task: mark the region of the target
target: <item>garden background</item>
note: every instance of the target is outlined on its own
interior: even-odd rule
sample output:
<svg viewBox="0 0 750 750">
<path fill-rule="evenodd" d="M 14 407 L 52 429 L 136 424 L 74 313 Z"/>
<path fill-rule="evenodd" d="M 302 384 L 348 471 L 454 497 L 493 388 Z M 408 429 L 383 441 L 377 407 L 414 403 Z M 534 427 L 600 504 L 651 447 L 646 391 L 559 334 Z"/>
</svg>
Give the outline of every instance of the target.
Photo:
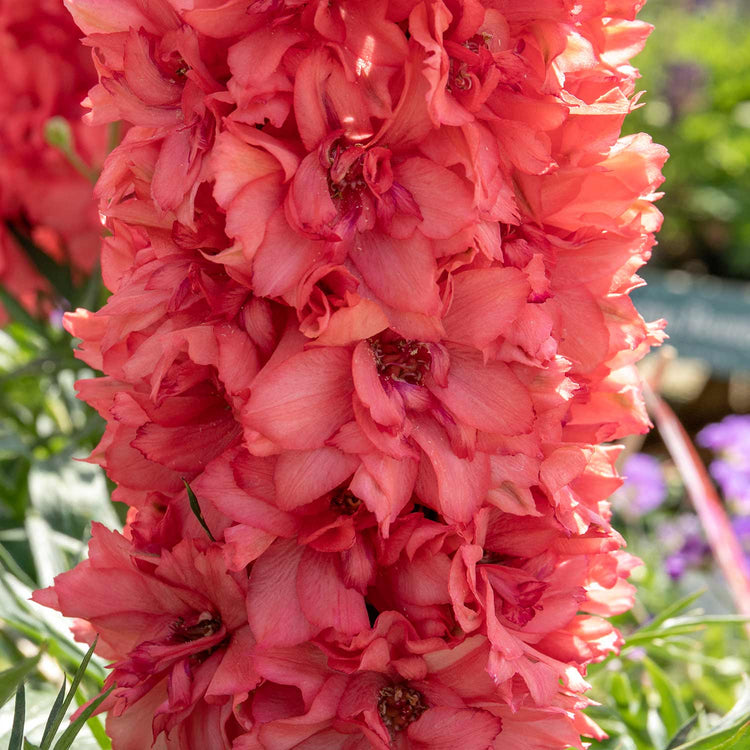
<svg viewBox="0 0 750 750">
<path fill-rule="evenodd" d="M 648 278 L 653 286 L 634 295 L 648 315 L 674 317 L 676 353 L 655 353 L 644 364 L 644 371 L 682 420 L 710 470 L 735 531 L 750 558 L 750 327 L 723 344 L 717 332 L 750 315 L 750 8 L 741 1 L 650 0 L 641 17 L 656 25 L 649 44 L 636 61 L 642 72 L 643 105 L 626 122 L 627 132 L 646 131 L 671 151 L 661 208 L 666 218 Z M 610 739 L 592 747 L 625 750 L 750 747 L 750 692 L 745 674 L 750 672 L 750 644 L 723 575 L 714 558 L 679 471 L 656 430 L 647 439 L 628 443 L 622 460 L 627 483 L 614 499 L 618 528 L 645 565 L 633 573 L 639 592 L 635 609 L 617 619 L 628 641 L 623 652 L 590 670 L 594 698 L 603 704 L 589 712 L 610 733 Z M 78 461 L 91 453 L 103 430 L 103 421 L 75 396 L 74 381 L 94 374 L 73 357 L 71 339 L 61 326 L 61 309 L 44 319 L 33 318 L 0 289 L 12 320 L 0 333 L 0 702 L 0 747 L 9 741 L 13 716 L 13 694 L 20 679 L 26 678 L 26 735 L 38 741 L 66 672 L 75 672 L 84 652 L 72 641 L 64 619 L 27 601 L 30 593 L 77 563 L 84 556 L 92 519 L 119 528 L 125 509 L 109 501 L 112 488 L 99 467 Z M 42 273 L 72 308 L 98 309 L 107 297 L 99 275 L 74 279 L 67 268 L 39 259 L 27 248 Z M 95 657 L 74 693 L 71 710 L 97 693 L 105 672 Z M 75 748 L 109 747 L 100 721 L 94 718 L 75 740 Z M 705 297 L 709 314 L 698 333 L 678 328 L 691 305 Z"/>
</svg>

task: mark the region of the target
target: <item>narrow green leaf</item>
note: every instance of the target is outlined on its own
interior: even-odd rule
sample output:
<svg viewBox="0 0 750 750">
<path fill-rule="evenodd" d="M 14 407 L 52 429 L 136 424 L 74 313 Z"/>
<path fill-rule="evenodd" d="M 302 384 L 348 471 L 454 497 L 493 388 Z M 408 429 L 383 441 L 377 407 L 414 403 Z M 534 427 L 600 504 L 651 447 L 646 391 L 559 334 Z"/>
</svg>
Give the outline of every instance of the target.
<svg viewBox="0 0 750 750">
<path fill-rule="evenodd" d="M 652 641 L 666 639 L 682 635 L 693 634 L 702 630 L 706 630 L 704 625 L 688 625 L 687 626 L 673 627 L 652 631 L 636 633 L 628 639 L 627 646 L 631 647 L 648 643 Z"/>
<path fill-rule="evenodd" d="M 750 615 L 734 614 L 726 614 L 724 615 L 713 615 L 687 616 L 672 618 L 666 625 L 671 628 L 677 626 L 681 627 L 694 625 L 699 626 L 736 624 L 742 624 L 750 622 Z"/>
<path fill-rule="evenodd" d="M 745 678 L 738 698 L 732 709 L 712 728 L 701 736 L 677 746 L 673 750 L 746 750 L 750 745 L 750 679 Z"/>
<path fill-rule="evenodd" d="M 53 750 L 68 750 L 72 745 L 73 741 L 91 715 L 113 690 L 115 686 L 114 684 L 87 706 L 85 710 L 75 719 L 65 731 L 55 745 Z"/>
<path fill-rule="evenodd" d="M 688 616 L 671 618 L 664 623 L 661 628 L 650 630 L 642 629 L 632 634 L 627 640 L 626 644 L 628 648 L 655 640 L 669 638 L 693 633 L 703 630 L 709 626 L 743 624 L 750 622 L 750 617 L 745 615 L 707 615 L 703 616 Z"/>
<path fill-rule="evenodd" d="M 686 741 L 688 736 L 699 720 L 699 714 L 696 713 L 687 720 L 677 731 L 664 750 L 673 750 Z"/>
<path fill-rule="evenodd" d="M 45 645 L 50 655 L 73 672 L 77 669 L 84 655 L 79 646 L 70 637 L 70 630 L 64 617 L 59 613 L 29 601 L 34 590 L 16 577 L 0 568 L 0 621 L 8 624 L 39 646 Z M 93 659 L 89 664 L 90 676 L 101 686 L 105 676 L 105 669 Z"/>
<path fill-rule="evenodd" d="M 8 750 L 23 750 L 23 733 L 25 721 L 25 689 L 22 682 L 17 689 L 14 711 L 14 718 Z"/>
<path fill-rule="evenodd" d="M 65 698 L 66 690 L 66 680 L 64 679 L 61 688 L 57 695 L 49 714 L 44 730 L 41 741 L 44 742 L 45 740 L 53 730 L 53 723 L 58 715 Z"/>
<path fill-rule="evenodd" d="M 71 686 L 65 698 L 58 707 L 57 711 L 48 723 L 44 736 L 40 745 L 40 750 L 48 750 L 75 694 L 86 670 L 97 643 L 98 637 L 90 647 L 72 679 Z"/>
<path fill-rule="evenodd" d="M 683 744 L 676 747 L 675 750 L 746 750 L 750 745 L 750 720 L 739 727 L 716 732 Z"/>
<path fill-rule="evenodd" d="M 659 715 L 666 731 L 667 736 L 673 736 L 679 729 L 687 717 L 685 709 L 679 698 L 679 687 L 675 685 L 666 673 L 650 657 L 644 657 L 643 661 L 659 700 Z"/>
<path fill-rule="evenodd" d="M 91 716 L 88 720 L 87 724 L 94 739 L 102 750 L 111 750 L 112 746 L 111 740 L 107 735 L 104 726 L 98 716 Z M 76 694 L 75 699 L 79 707 L 85 705 L 89 700 L 80 688 Z"/>
<path fill-rule="evenodd" d="M 188 482 L 183 477 L 182 480 L 186 488 L 191 509 L 193 513 L 205 531 L 212 542 L 216 541 L 208 527 L 203 517 L 198 500 Z"/>
<path fill-rule="evenodd" d="M 111 750 L 112 746 L 112 743 L 100 719 L 96 715 L 89 718 L 87 723 L 92 735 L 99 746 L 103 750 Z"/>
<path fill-rule="evenodd" d="M 656 629 L 667 620 L 679 614 L 700 598 L 707 590 L 703 588 L 695 592 L 690 594 L 667 606 L 656 616 L 650 621 L 640 628 L 637 632 Z"/>
<path fill-rule="evenodd" d="M 24 744 L 23 746 L 24 750 L 39 750 L 39 747 L 30 742 L 28 739 L 24 738 Z"/>
<path fill-rule="evenodd" d="M 10 668 L 0 673 L 0 706 L 4 705 L 13 695 L 29 673 L 34 670 L 39 661 L 41 653 L 33 657 L 27 658 Z"/>
</svg>

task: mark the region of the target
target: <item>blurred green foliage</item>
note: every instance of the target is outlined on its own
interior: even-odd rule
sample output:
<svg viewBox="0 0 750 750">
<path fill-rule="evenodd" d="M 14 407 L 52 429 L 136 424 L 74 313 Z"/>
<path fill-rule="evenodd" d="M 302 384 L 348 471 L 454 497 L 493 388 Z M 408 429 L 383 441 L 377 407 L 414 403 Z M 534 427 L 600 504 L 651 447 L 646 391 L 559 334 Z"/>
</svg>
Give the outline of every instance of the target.
<svg viewBox="0 0 750 750">
<path fill-rule="evenodd" d="M 607 740 L 592 743 L 592 750 L 747 750 L 750 746 L 750 642 L 745 618 L 731 614 L 734 608 L 727 585 L 709 553 L 702 561 L 689 566 L 679 576 L 671 575 L 667 559 L 680 544 L 680 539 L 690 535 L 680 523 L 690 516 L 698 523 L 678 470 L 664 452 L 658 457 L 666 480 L 666 496 L 659 506 L 649 512 L 620 515 L 617 509 L 629 509 L 626 502 L 616 502 L 613 524 L 628 542 L 628 551 L 644 561 L 642 566 L 635 568 L 630 580 L 637 587 L 636 604 L 629 612 L 612 619 L 626 638 L 620 654 L 590 668 L 588 677 L 593 687 L 592 696 L 603 703 L 586 711 L 610 735 Z"/>
<path fill-rule="evenodd" d="M 32 590 L 49 585 L 54 577 L 83 560 L 93 519 L 117 529 L 121 521 L 109 498 L 111 489 L 100 467 L 82 461 L 98 443 L 104 428 L 103 420 L 88 406 L 76 398 L 75 381 L 95 374 L 73 355 L 73 343 L 61 324 L 63 307 L 84 306 L 95 309 L 102 305 L 107 295 L 98 272 L 74 285 L 70 271 L 51 262 L 36 266 L 49 283 L 54 295 L 45 309 L 53 313 L 33 315 L 23 309 L 0 286 L 0 299 L 13 320 L 0 331 L 0 747 L 13 747 L 19 736 L 13 735 L 14 719 L 23 714 L 23 736 L 40 743 L 51 712 L 55 708 L 60 728 L 59 749 L 74 741 L 78 750 L 110 747 L 100 718 L 89 718 L 81 734 L 69 729 L 67 719 L 77 707 L 89 701 L 100 691 L 104 675 L 103 663 L 96 657 L 70 691 L 68 703 L 55 703 L 65 672 L 75 673 L 85 653 L 72 639 L 66 619 L 29 601 Z M 25 697 L 17 700 L 17 712 L 10 698 L 22 681 L 26 682 Z M 27 239 L 22 244 L 33 263 L 38 252 Z"/>
<path fill-rule="evenodd" d="M 632 113 L 626 121 L 627 132 L 646 131 L 668 148 L 671 157 L 664 169 L 666 194 L 659 206 L 666 216 L 655 258 L 655 264 L 750 280 L 750 5 L 743 0 L 649 0 L 640 17 L 656 26 L 645 49 L 634 61 L 643 76 L 638 89 L 647 91 L 642 100 L 646 105 Z"/>
</svg>

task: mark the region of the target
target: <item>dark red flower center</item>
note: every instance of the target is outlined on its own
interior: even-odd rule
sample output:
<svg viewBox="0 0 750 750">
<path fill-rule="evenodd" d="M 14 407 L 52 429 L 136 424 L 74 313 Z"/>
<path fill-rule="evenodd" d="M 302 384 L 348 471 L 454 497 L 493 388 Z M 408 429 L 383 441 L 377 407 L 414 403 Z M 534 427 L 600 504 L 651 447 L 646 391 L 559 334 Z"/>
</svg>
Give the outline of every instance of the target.
<svg viewBox="0 0 750 750">
<path fill-rule="evenodd" d="M 449 54 L 449 71 L 446 89 L 450 92 L 468 91 L 474 86 L 475 80 L 481 80 L 486 74 L 489 68 L 494 65 L 494 59 L 489 49 L 492 36 L 488 34 L 477 34 L 460 44 L 446 40 L 445 47 Z"/>
<path fill-rule="evenodd" d="M 355 514 L 360 508 L 362 501 L 348 489 L 337 489 L 332 494 L 330 502 L 330 506 L 333 511 L 340 515 L 345 515 L 350 516 Z"/>
<path fill-rule="evenodd" d="M 507 561 L 507 557 L 495 552 L 488 550 L 484 550 L 484 553 L 482 557 L 477 563 L 478 564 L 492 565 L 503 564 Z"/>
<path fill-rule="evenodd" d="M 425 374 L 429 371 L 432 359 L 428 345 L 422 342 L 398 338 L 392 338 L 382 335 L 371 340 L 371 345 L 380 377 L 416 385 L 422 385 Z"/>
<path fill-rule="evenodd" d="M 343 139 L 338 138 L 329 145 L 326 154 L 328 165 L 328 173 L 327 178 L 329 193 L 341 214 L 346 214 L 361 208 L 360 193 L 367 187 L 364 175 L 363 164 L 363 158 L 366 152 L 363 146 L 359 144 L 348 145 Z"/>
<path fill-rule="evenodd" d="M 222 624 L 220 619 L 204 612 L 196 618 L 194 622 L 187 621 L 180 616 L 171 626 L 171 639 L 176 642 L 183 643 L 189 642 L 212 636 L 220 629 Z"/>
<path fill-rule="evenodd" d="M 380 717 L 391 732 L 399 732 L 418 719 L 428 708 L 421 693 L 405 684 L 386 686 L 379 692 L 378 709 Z"/>
<path fill-rule="evenodd" d="M 514 599 L 503 599 L 501 605 L 501 613 L 511 622 L 522 627 L 532 620 L 538 612 L 542 611 L 543 607 L 539 602 L 549 584 L 541 581 L 530 581 L 517 584 Z"/>
</svg>

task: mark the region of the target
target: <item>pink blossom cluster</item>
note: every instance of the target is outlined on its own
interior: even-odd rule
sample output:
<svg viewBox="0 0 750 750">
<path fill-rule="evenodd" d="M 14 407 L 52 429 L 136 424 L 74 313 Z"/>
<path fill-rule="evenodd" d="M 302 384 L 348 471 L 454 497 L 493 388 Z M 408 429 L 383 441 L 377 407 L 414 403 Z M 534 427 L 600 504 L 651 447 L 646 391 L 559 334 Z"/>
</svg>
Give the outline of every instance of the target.
<svg viewBox="0 0 750 750">
<path fill-rule="evenodd" d="M 79 42 L 80 32 L 60 0 L 0 0 L 0 284 L 30 311 L 41 311 L 52 290 L 19 244 L 18 235 L 23 235 L 58 263 L 71 266 L 75 272 L 90 272 L 98 260 L 101 241 L 101 228 L 90 179 L 76 170 L 62 151 L 50 144 L 47 136 L 49 124 L 57 119 L 57 128 L 70 129 L 70 148 L 85 165 L 100 166 L 105 158 L 108 138 L 106 126 L 91 128 L 80 122 L 84 111 L 80 103 L 97 77 L 89 53 Z M 6 314 L 0 308 L 0 322 Z"/>
<path fill-rule="evenodd" d="M 106 163 L 97 189 L 112 235 L 104 242 L 102 268 L 112 295 L 103 310 L 68 315 L 67 328 L 83 341 L 79 356 L 106 376 L 80 383 L 81 394 L 107 421 L 106 433 L 91 457 L 118 485 L 113 498 L 131 506 L 123 535 L 95 526 L 88 559 L 35 598 L 77 619 L 76 634 L 112 662 L 107 724 L 115 750 L 349 750 L 411 748 L 418 750 L 563 750 L 602 733 L 585 715 L 586 666 L 617 650 L 623 640 L 605 617 L 628 610 L 634 595 L 627 576 L 636 563 L 611 525 L 608 498 L 620 484 L 613 465 L 617 450 L 602 443 L 648 427 L 633 365 L 661 336 L 660 325 L 646 325 L 627 297 L 652 247 L 661 216 L 652 205 L 666 152 L 643 134 L 619 138 L 623 118 L 634 105 L 635 70 L 628 61 L 643 45 L 651 27 L 633 19 L 643 0 L 65 0 L 93 50 L 100 81 L 89 93 L 94 124 L 123 119 L 133 127 Z"/>
</svg>

